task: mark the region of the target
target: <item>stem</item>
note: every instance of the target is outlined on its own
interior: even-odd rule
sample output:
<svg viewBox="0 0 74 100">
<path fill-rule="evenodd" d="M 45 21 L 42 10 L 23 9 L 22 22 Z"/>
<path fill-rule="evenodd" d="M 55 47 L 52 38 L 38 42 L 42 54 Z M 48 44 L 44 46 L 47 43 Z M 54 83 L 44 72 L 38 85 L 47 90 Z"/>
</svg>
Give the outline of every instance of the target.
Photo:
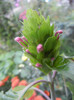
<svg viewBox="0 0 74 100">
<path fill-rule="evenodd" d="M 53 81 L 54 80 L 57 73 L 55 69 L 53 72 L 52 79 L 53 77 Z"/>
<path fill-rule="evenodd" d="M 54 82 L 52 78 L 51 73 L 49 73 L 48 77 L 50 81 L 51 84 L 50 87 L 51 99 L 52 100 L 56 100 L 54 88 Z"/>
<path fill-rule="evenodd" d="M 41 93 L 46 99 L 47 100 L 51 100 L 42 90 L 37 88 L 32 88 L 35 90 Z"/>
<path fill-rule="evenodd" d="M 35 81 L 31 83 L 23 89 L 23 90 L 20 94 L 18 98 L 18 100 L 20 100 L 21 97 L 26 93 L 29 88 L 36 84 L 40 82 L 45 82 L 50 84 L 50 82 L 45 80 L 37 80 L 39 81 Z"/>
</svg>

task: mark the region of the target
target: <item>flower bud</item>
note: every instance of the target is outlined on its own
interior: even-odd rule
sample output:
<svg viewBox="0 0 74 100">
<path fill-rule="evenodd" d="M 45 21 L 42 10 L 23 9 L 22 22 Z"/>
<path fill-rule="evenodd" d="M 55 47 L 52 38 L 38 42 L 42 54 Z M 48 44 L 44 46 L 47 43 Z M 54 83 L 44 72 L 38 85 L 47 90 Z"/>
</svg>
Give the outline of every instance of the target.
<svg viewBox="0 0 74 100">
<path fill-rule="evenodd" d="M 59 34 L 57 37 L 57 41 L 59 38 Z"/>
<path fill-rule="evenodd" d="M 27 42 L 29 41 L 24 37 L 24 36 L 20 37 Z"/>
<path fill-rule="evenodd" d="M 64 32 L 62 30 L 58 30 L 55 34 L 55 37 L 58 33 L 61 34 Z"/>
<path fill-rule="evenodd" d="M 37 47 L 37 51 L 38 53 L 43 51 L 44 49 L 43 50 L 43 45 L 41 44 L 40 43 Z"/>
<path fill-rule="evenodd" d="M 38 67 L 42 67 L 42 65 L 38 63 L 34 66 Z"/>
<path fill-rule="evenodd" d="M 52 56 L 51 61 L 54 61 L 55 58 L 53 57 Z"/>
<path fill-rule="evenodd" d="M 26 45 L 26 44 L 20 37 L 16 37 L 14 40 L 20 44 L 20 45 L 24 47 L 21 43 L 21 42 Z"/>
<path fill-rule="evenodd" d="M 27 49 L 26 48 L 26 52 L 30 54 L 31 54 L 29 50 Z"/>
</svg>

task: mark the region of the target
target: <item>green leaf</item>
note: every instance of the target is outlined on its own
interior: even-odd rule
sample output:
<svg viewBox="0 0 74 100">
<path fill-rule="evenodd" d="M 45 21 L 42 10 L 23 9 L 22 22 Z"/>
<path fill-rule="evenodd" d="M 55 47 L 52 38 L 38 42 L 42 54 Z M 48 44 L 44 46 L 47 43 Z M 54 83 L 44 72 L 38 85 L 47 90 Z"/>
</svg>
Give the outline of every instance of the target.
<svg viewBox="0 0 74 100">
<path fill-rule="evenodd" d="M 66 68 L 67 64 L 68 66 L 69 60 L 61 56 L 59 56 L 54 60 L 54 64 L 53 65 L 57 70 L 64 69 L 65 66 Z"/>
<path fill-rule="evenodd" d="M 19 86 L 15 87 L 13 91 L 15 91 L 15 92 L 23 90 L 25 87 L 26 86 Z"/>
<path fill-rule="evenodd" d="M 74 84 L 73 84 L 70 82 L 66 82 L 67 87 L 71 90 L 72 94 L 72 100 L 74 100 Z"/>
<path fill-rule="evenodd" d="M 53 36 L 54 32 L 54 25 L 53 23 L 50 27 L 50 36 Z"/>
<path fill-rule="evenodd" d="M 74 82 L 74 62 L 71 61 L 67 66 L 66 68 L 61 71 L 61 75 L 62 74 L 67 77 L 73 80 Z"/>
<path fill-rule="evenodd" d="M 34 91 L 35 90 L 29 89 L 25 94 L 23 97 L 28 99 L 29 98 L 31 97 Z"/>
<path fill-rule="evenodd" d="M 43 77 L 39 77 L 34 81 L 41 80 L 43 79 Z M 38 83 L 32 86 L 35 87 L 38 85 L 41 85 L 43 83 Z"/>
<path fill-rule="evenodd" d="M 57 40 L 55 36 L 51 36 L 53 37 L 49 37 L 46 41 L 44 45 L 44 50 L 47 51 L 45 52 L 50 51 L 55 48 L 56 45 L 58 41 Z"/>
</svg>

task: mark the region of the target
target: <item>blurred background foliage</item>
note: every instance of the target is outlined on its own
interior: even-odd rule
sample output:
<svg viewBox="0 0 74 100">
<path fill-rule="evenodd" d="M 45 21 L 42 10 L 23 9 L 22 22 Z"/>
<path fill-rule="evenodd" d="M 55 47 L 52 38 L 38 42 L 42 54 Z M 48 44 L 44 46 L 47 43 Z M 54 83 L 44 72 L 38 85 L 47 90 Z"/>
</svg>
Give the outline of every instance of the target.
<svg viewBox="0 0 74 100">
<path fill-rule="evenodd" d="M 12 77 L 16 76 L 17 74 L 21 79 L 24 78 L 29 81 L 27 82 L 31 82 L 40 76 L 46 78 L 43 73 L 42 73 L 38 70 L 32 67 L 32 66 L 29 61 L 25 56 L 22 51 L 20 46 L 14 40 L 15 37 L 17 36 L 21 36 L 22 26 L 22 21 L 19 19 L 20 13 L 29 8 L 31 8 L 38 11 L 40 10 L 45 17 L 45 18 L 49 15 L 51 23 L 55 23 L 55 31 L 61 29 L 63 30 L 63 34 L 61 37 L 62 40 L 61 53 L 65 52 L 64 53 L 64 54 L 71 57 L 72 56 L 74 56 L 74 0 L 0 0 L 0 81 L 2 80 L 8 75 Z M 64 100 L 72 100 L 72 92 L 74 95 L 74 90 L 73 92 L 74 86 L 73 87 L 74 82 L 73 81 L 67 78 L 64 79 L 60 74 L 57 74 L 56 80 L 55 82 L 56 92 L 57 96 L 62 98 Z M 6 88 L 2 87 L 2 89 L 0 86 L 0 91 L 7 91 L 10 87 L 6 90 L 8 84 L 10 84 L 10 82 L 4 87 Z M 48 88 L 44 83 L 41 87 L 42 89 L 45 88 L 47 89 Z"/>
</svg>

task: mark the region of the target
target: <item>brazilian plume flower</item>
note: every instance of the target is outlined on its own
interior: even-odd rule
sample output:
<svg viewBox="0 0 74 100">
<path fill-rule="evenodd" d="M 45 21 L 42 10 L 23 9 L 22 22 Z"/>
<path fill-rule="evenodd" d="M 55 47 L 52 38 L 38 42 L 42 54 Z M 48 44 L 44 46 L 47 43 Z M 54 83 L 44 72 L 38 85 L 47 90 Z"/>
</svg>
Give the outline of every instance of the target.
<svg viewBox="0 0 74 100">
<path fill-rule="evenodd" d="M 34 66 L 38 67 L 42 67 L 42 65 L 38 63 Z"/>
<path fill-rule="evenodd" d="M 26 46 L 26 44 L 20 37 L 16 37 L 14 40 L 20 44 L 20 45 L 24 47 L 21 43 L 25 44 Z"/>
<path fill-rule="evenodd" d="M 29 50 L 27 49 L 26 48 L 26 52 L 30 54 L 31 54 Z"/>
<path fill-rule="evenodd" d="M 43 45 L 42 44 L 38 44 L 37 49 L 37 51 L 38 53 L 43 51 L 44 49 L 43 50 Z"/>
</svg>

